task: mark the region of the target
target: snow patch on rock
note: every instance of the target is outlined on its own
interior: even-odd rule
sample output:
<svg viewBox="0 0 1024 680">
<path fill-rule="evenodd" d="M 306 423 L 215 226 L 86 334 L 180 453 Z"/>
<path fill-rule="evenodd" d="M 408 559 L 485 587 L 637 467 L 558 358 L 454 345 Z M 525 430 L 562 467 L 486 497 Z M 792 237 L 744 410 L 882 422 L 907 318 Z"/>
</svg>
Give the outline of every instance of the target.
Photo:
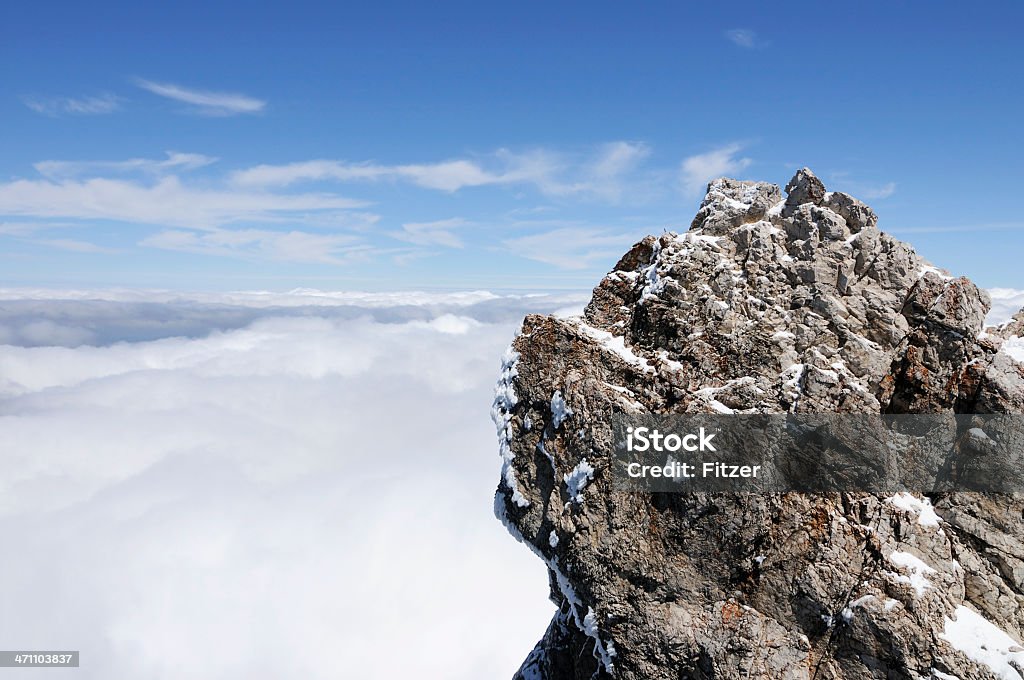
<svg viewBox="0 0 1024 680">
<path fill-rule="evenodd" d="M 939 637 L 946 640 L 953 647 L 972 660 L 988 667 L 995 675 L 1003 680 L 1021 680 L 1024 676 L 1021 670 L 1024 666 L 1024 647 L 1001 629 L 973 610 L 961 605 L 955 610 L 954 619 L 946 617 L 944 630 Z"/>
<path fill-rule="evenodd" d="M 510 345 L 503 355 L 500 375 L 494 390 L 494 398 L 491 410 L 491 417 L 496 429 L 499 442 L 499 454 L 502 460 L 501 476 L 511 493 L 511 500 L 521 507 L 527 507 L 530 503 L 520 491 L 512 462 L 515 457 L 511 444 L 513 438 L 512 411 L 518 401 L 513 382 L 518 373 L 516 365 L 521 356 Z"/>
<path fill-rule="evenodd" d="M 887 557 L 890 562 L 903 570 L 906 574 L 897 574 L 890 572 L 897 582 L 909 585 L 915 592 L 918 597 L 922 597 L 926 590 L 934 586 L 926 576 L 936 573 L 936 570 L 911 553 L 903 551 L 894 551 Z"/>
<path fill-rule="evenodd" d="M 587 485 L 593 478 L 595 469 L 584 457 L 576 466 L 573 470 L 563 476 L 563 480 L 566 486 L 571 502 L 581 503 L 581 495 Z"/>
<path fill-rule="evenodd" d="M 595 341 L 605 350 L 616 355 L 624 361 L 646 372 L 654 372 L 647 360 L 634 353 L 630 348 L 625 345 L 625 338 L 593 327 L 579 320 L 578 327 L 586 336 Z"/>
<path fill-rule="evenodd" d="M 582 632 L 594 640 L 594 656 L 609 674 L 615 673 L 613 659 L 616 654 L 614 643 L 610 640 L 603 640 L 595 616 L 590 616 L 594 610 L 588 606 L 587 615 L 581 616 L 580 612 L 583 602 L 555 558 L 549 558 L 539 551 L 533 543 L 525 539 L 519 529 L 508 517 L 504 500 L 500 492 L 495 494 L 494 507 L 494 514 L 514 539 L 525 545 L 545 563 L 555 577 L 555 582 L 561 595 L 568 606 L 574 625 Z"/>
<path fill-rule="evenodd" d="M 1001 345 L 1000 351 L 1019 363 L 1024 363 L 1024 337 L 1012 336 Z"/>
<path fill-rule="evenodd" d="M 565 420 L 568 417 L 572 415 L 573 411 L 566 403 L 560 391 L 556 390 L 553 394 L 550 403 L 550 408 L 552 415 L 552 425 L 553 429 L 557 430 Z"/>
<path fill-rule="evenodd" d="M 935 512 L 930 500 L 926 498 L 917 498 L 906 492 L 900 492 L 886 499 L 887 502 L 896 507 L 909 513 L 916 515 L 917 523 L 926 527 L 939 527 L 941 520 Z"/>
</svg>

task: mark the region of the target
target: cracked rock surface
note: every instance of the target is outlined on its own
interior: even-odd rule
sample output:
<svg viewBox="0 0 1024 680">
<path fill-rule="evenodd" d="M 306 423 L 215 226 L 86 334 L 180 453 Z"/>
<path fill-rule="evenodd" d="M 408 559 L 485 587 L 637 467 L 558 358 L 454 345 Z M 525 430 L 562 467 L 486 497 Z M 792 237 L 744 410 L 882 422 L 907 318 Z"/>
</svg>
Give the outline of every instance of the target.
<svg viewBox="0 0 1024 680">
<path fill-rule="evenodd" d="M 875 213 L 856 198 L 827 189 L 805 168 L 785 186 L 723 179 L 713 181 L 688 232 L 647 237 L 630 249 L 598 285 L 582 318 L 528 317 L 504 360 L 493 411 L 503 464 L 494 510 L 510 532 L 546 563 L 558 612 L 514 678 L 525 680 L 707 678 L 1024 678 L 1024 538 L 1024 500 L 962 493 L 924 497 L 907 494 L 626 494 L 610 490 L 611 413 L 789 412 L 922 413 L 1024 413 L 1024 312 L 1000 328 L 983 329 L 989 296 L 966 278 L 955 278 L 922 260 L 911 247 L 880 231 Z"/>
</svg>

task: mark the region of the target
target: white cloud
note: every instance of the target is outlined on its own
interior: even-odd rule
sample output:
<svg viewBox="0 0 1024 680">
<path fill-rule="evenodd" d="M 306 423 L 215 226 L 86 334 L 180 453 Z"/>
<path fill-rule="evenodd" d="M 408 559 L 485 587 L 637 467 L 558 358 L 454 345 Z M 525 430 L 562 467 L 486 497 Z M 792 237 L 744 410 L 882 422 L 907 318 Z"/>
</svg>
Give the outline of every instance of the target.
<svg viewBox="0 0 1024 680">
<path fill-rule="evenodd" d="M 404 165 L 393 168 L 388 171 L 390 175 L 409 180 L 422 187 L 452 192 L 461 188 L 506 183 L 512 181 L 509 174 L 494 174 L 483 169 L 474 162 L 465 160 L 453 160 L 427 165 Z"/>
<path fill-rule="evenodd" d="M 649 156 L 651 150 L 645 143 L 639 143 L 619 141 L 610 143 L 603 146 L 592 168 L 593 176 L 603 178 L 615 178 L 635 168 L 638 163 Z"/>
<path fill-rule="evenodd" d="M 39 239 L 31 242 L 50 247 L 74 252 L 100 254 L 110 254 L 119 252 L 118 250 L 101 246 L 87 241 L 72 239 Z"/>
<path fill-rule="evenodd" d="M 223 256 L 254 260 L 267 260 L 304 263 L 341 264 L 367 256 L 376 250 L 356 236 L 345 234 L 322 234 L 299 231 L 280 231 L 249 229 L 199 231 L 165 230 L 139 241 L 141 246 L 206 255 Z"/>
<path fill-rule="evenodd" d="M 744 148 L 741 144 L 733 143 L 715 149 L 711 151 L 686 158 L 681 165 L 681 178 L 684 191 L 687 195 L 694 196 L 702 194 L 711 179 L 740 173 L 752 163 L 751 158 L 737 158 L 736 155 Z"/>
<path fill-rule="evenodd" d="M 211 91 L 192 89 L 169 83 L 160 83 L 139 78 L 136 83 L 139 87 L 159 96 L 192 105 L 194 111 L 203 115 L 216 116 L 227 116 L 261 112 L 265 107 L 267 102 L 243 94 Z"/>
<path fill-rule="evenodd" d="M 455 231 L 470 224 L 462 218 L 452 218 L 450 219 L 427 222 L 415 222 L 403 224 L 401 231 L 389 232 L 394 238 L 418 245 L 429 246 L 440 246 L 452 248 L 464 248 L 464 243 Z"/>
<path fill-rule="evenodd" d="M 330 180 L 341 181 L 360 180 L 371 180 L 383 177 L 388 173 L 385 167 L 369 164 L 351 164 L 341 161 L 323 160 L 321 159 L 277 165 L 263 164 L 232 173 L 232 182 L 237 185 L 250 187 L 285 186 L 300 182 Z"/>
<path fill-rule="evenodd" d="M 472 307 L 380 323 L 367 316 L 342 319 L 328 316 L 329 308 L 307 308 L 288 318 L 271 309 L 241 327 L 198 335 L 74 348 L 0 346 L 1 461 L 0 530 L 14 545 L 0 565 L 14 618 L 0 619 L 0 637 L 14 647 L 67 646 L 82 650 L 82 680 L 117 677 L 182 677 L 223 680 L 241 677 L 368 678 L 442 677 L 459 680 L 510 676 L 541 634 L 552 612 L 544 567 L 493 519 L 490 506 L 499 468 L 492 426 L 486 415 L 499 356 L 525 311 L 549 311 L 559 300 L 518 298 L 515 310 L 494 296 Z M 126 320 L 87 301 L 76 303 L 104 326 L 175 318 L 171 306 L 126 308 Z M 76 342 L 74 327 L 33 329 L 34 339 Z M 401 296 L 391 296 L 394 315 L 406 309 Z M 234 313 L 231 305 L 219 307 L 221 317 Z"/>
<path fill-rule="evenodd" d="M 70 228 L 78 226 L 73 222 L 31 221 L 0 221 L 0 235 L 20 237 L 30 236 L 46 230 Z"/>
<path fill-rule="evenodd" d="M 753 30 L 741 28 L 729 30 L 725 32 L 726 37 L 734 44 L 745 49 L 752 49 L 758 46 L 756 33 Z"/>
<path fill-rule="evenodd" d="M 994 288 L 988 290 L 992 301 L 992 307 L 986 319 L 986 325 L 998 325 L 1007 322 L 1018 312 L 1024 308 L 1024 290 L 1019 290 L 1004 288 Z"/>
<path fill-rule="evenodd" d="M 38 346 L 54 344 L 72 347 L 85 343 L 101 346 L 123 341 L 139 342 L 171 337 L 204 337 L 215 331 L 227 332 L 245 328 L 262 317 L 291 318 L 323 317 L 337 321 L 359 319 L 391 324 L 449 315 L 472 318 L 487 323 L 514 323 L 520 320 L 527 304 L 541 304 L 541 299 L 510 295 L 499 296 L 487 291 L 437 292 L 406 291 L 400 292 L 327 291 L 312 289 L 298 289 L 285 293 L 258 291 L 226 293 L 191 293 L 127 289 L 23 289 L 0 289 L 0 345 Z M 546 297 L 551 309 L 570 307 L 581 308 L 589 296 L 582 293 Z"/>
<path fill-rule="evenodd" d="M 191 170 L 206 166 L 216 162 L 217 158 L 195 153 L 184 153 L 168 151 L 165 159 L 154 159 L 136 158 L 120 161 L 82 161 L 50 160 L 38 162 L 32 166 L 41 174 L 51 179 L 56 179 L 111 172 L 116 173 L 124 173 L 135 172 L 151 174 L 162 174 L 170 171 Z"/>
<path fill-rule="evenodd" d="M 504 240 L 502 244 L 504 248 L 516 255 L 565 269 L 576 270 L 585 269 L 604 260 L 610 268 L 618 258 L 640 236 L 612 232 L 606 229 L 586 227 L 563 227 L 548 231 Z"/>
<path fill-rule="evenodd" d="M 44 220 L 55 218 L 78 220 L 79 227 L 93 220 L 105 220 L 161 227 L 161 231 L 143 237 L 138 245 L 182 252 L 266 261 L 339 264 L 368 256 L 374 250 L 365 243 L 365 234 L 353 234 L 374 223 L 379 216 L 351 210 L 366 203 L 327 193 L 279 193 L 241 189 L 197 187 L 183 182 L 179 177 L 162 173 L 205 166 L 216 159 L 198 154 L 168 153 L 166 160 L 135 159 L 113 162 L 83 162 L 47 161 L 37 164 L 37 169 L 51 178 L 44 180 L 18 180 L 0 185 L 0 214 Z M 97 253 L 114 251 L 78 239 L 56 238 L 35 243 L 69 250 Z M 56 226 L 45 222 L 14 222 L 0 224 L 0 234 L 23 237 Z M 78 177 L 97 172 L 140 172 L 149 176 L 145 180 Z"/>
<path fill-rule="evenodd" d="M 644 143 L 619 141 L 601 145 L 594 154 L 581 158 L 543 149 L 520 152 L 501 149 L 478 159 L 452 159 L 431 163 L 385 165 L 370 162 L 356 163 L 339 160 L 320 159 L 275 165 L 269 163 L 234 172 L 231 179 L 237 185 L 247 187 L 285 186 L 301 182 L 320 181 L 350 182 L 355 181 L 405 181 L 424 188 L 453 192 L 469 187 L 508 185 L 532 185 L 546 195 L 595 197 L 607 200 L 616 200 L 621 196 L 625 180 L 651 152 Z"/>
<path fill-rule="evenodd" d="M 364 206 L 362 202 L 327 193 L 282 194 L 257 191 L 197 188 L 184 184 L 176 176 L 167 176 L 150 183 L 106 178 L 61 181 L 39 180 L 17 180 L 0 184 L 0 214 L 44 218 L 96 219 L 201 229 L 213 229 L 229 223 L 244 221 L 272 222 L 295 218 L 308 213 L 336 212 Z"/>
<path fill-rule="evenodd" d="M 630 178 L 637 170 L 641 163 L 650 156 L 650 147 L 643 143 L 619 141 L 603 145 L 594 159 L 587 165 L 583 178 L 574 189 L 584 194 L 592 194 L 615 204 L 621 200 L 625 192 L 639 193 L 637 189 L 631 185 Z M 651 183 L 648 178 L 647 185 Z"/>
<path fill-rule="evenodd" d="M 284 186 L 301 182 L 328 180 L 342 182 L 362 180 L 405 180 L 422 187 L 451 192 L 467 187 L 503 184 L 533 179 L 527 173 L 508 170 L 497 172 L 487 171 L 477 161 L 454 159 L 428 164 L 384 165 L 328 160 L 316 160 L 277 165 L 260 165 L 237 172 L 233 176 L 234 183 L 241 186 Z"/>
<path fill-rule="evenodd" d="M 381 215 L 362 210 L 369 202 L 342 196 L 328 189 L 292 186 L 304 182 L 393 181 L 451 193 L 467 187 L 500 186 L 521 188 L 530 186 L 546 196 L 617 203 L 628 197 L 631 202 L 644 202 L 644 194 L 663 189 L 668 175 L 643 169 L 651 149 L 642 142 L 617 141 L 593 147 L 585 153 L 558 153 L 540 148 L 517 153 L 503 148 L 479 158 L 451 159 L 439 162 L 388 165 L 327 160 L 317 160 L 279 165 L 259 165 L 224 175 L 187 172 L 215 164 L 219 159 L 205 154 L 167 151 L 164 158 L 135 157 L 124 160 L 43 160 L 33 166 L 44 177 L 0 182 L 0 235 L 26 238 L 41 230 L 68 227 L 96 228 L 98 222 L 114 222 L 135 227 L 157 227 L 130 239 L 132 243 L 174 251 L 259 260 L 339 264 L 374 255 L 390 255 L 398 264 L 441 252 L 441 248 L 464 248 L 469 240 L 462 229 L 481 220 L 452 219 L 435 221 L 403 220 L 400 227 L 373 230 Z M 565 254 L 528 256 L 574 268 L 609 254 L 597 232 L 588 232 L 586 242 Z M 108 252 L 72 234 L 60 234 L 44 245 L 87 252 Z M 511 249 L 528 247 L 538 236 L 507 241 Z M 382 235 L 407 243 L 400 248 L 381 242 Z"/>
<path fill-rule="evenodd" d="M 112 113 L 120 108 L 122 99 L 112 94 L 103 94 L 94 96 L 76 97 L 53 97 L 31 96 L 22 97 L 24 104 L 33 111 L 48 116 L 55 117 L 63 114 L 78 115 L 96 115 Z"/>
<path fill-rule="evenodd" d="M 9 300 L 49 302 L 62 301 L 98 301 L 114 303 L 187 303 L 190 310 L 202 305 L 230 305 L 234 307 L 260 309 L 273 308 L 279 312 L 281 307 L 357 307 L 363 309 L 377 309 L 415 306 L 449 310 L 486 304 L 492 307 L 503 300 L 515 305 L 526 304 L 517 296 L 499 296 L 488 291 L 431 292 L 417 291 L 386 292 L 344 291 L 325 291 L 313 289 L 296 289 L 285 293 L 262 291 L 250 291 L 218 293 L 190 293 L 128 289 L 66 290 L 46 288 L 0 288 L 0 299 Z"/>
</svg>

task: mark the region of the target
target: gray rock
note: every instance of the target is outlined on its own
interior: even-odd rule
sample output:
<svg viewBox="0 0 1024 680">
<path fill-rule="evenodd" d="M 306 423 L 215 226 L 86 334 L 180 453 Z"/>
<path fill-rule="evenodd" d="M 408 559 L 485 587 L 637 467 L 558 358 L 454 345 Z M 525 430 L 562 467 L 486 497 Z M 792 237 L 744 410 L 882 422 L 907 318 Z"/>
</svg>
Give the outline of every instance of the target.
<svg viewBox="0 0 1024 680">
<path fill-rule="evenodd" d="M 826 193 L 823 183 L 807 168 L 803 168 L 792 178 L 785 188 L 787 196 L 787 207 L 793 208 L 808 204 L 816 206 L 821 205 Z"/>
<path fill-rule="evenodd" d="M 898 503 L 872 495 L 625 494 L 612 492 L 608 475 L 612 412 L 683 413 L 725 408 L 743 412 L 855 412 L 859 413 L 1024 412 L 1024 367 L 1001 348 L 1024 331 L 1024 312 L 1003 328 L 981 332 L 989 298 L 968 279 L 952 277 L 926 263 L 909 246 L 880 231 L 872 209 L 848 195 L 831 192 L 806 168 L 787 185 L 785 200 L 776 185 L 723 179 L 712 182 L 688 233 L 649 236 L 634 246 L 599 284 L 582 318 L 527 317 L 507 359 L 494 410 L 505 465 L 495 500 L 495 513 L 548 567 L 558 614 L 515 678 L 558 680 L 593 678 L 932 678 L 933 670 L 969 680 L 994 677 L 989 669 L 951 646 L 941 634 L 958 606 L 967 606 L 1017 640 L 1024 638 L 1024 500 L 957 493 Z M 927 522 L 932 505 L 940 522 Z M 928 566 L 915 571 L 913 557 Z"/>
</svg>

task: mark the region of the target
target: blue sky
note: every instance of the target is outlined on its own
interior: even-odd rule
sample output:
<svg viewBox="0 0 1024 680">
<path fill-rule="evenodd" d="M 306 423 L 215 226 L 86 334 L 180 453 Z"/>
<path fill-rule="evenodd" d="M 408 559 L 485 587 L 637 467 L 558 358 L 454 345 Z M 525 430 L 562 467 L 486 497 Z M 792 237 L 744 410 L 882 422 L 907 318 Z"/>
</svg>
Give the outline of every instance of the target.
<svg viewBox="0 0 1024 680">
<path fill-rule="evenodd" d="M 505 3 L 413 3 L 252 5 L 180 2 L 164 5 L 106 3 L 7 3 L 0 13 L 0 286 L 232 289 L 589 288 L 636 239 L 647 233 L 688 227 L 706 178 L 719 174 L 784 183 L 798 166 L 808 165 L 833 189 L 849 191 L 873 204 L 885 229 L 909 241 L 935 263 L 987 286 L 1024 287 L 1019 265 L 1024 233 L 1019 206 L 1022 177 L 1020 3 L 988 3 L 982 12 L 951 3 L 876 3 L 770 8 L 764 3 Z"/>
</svg>

